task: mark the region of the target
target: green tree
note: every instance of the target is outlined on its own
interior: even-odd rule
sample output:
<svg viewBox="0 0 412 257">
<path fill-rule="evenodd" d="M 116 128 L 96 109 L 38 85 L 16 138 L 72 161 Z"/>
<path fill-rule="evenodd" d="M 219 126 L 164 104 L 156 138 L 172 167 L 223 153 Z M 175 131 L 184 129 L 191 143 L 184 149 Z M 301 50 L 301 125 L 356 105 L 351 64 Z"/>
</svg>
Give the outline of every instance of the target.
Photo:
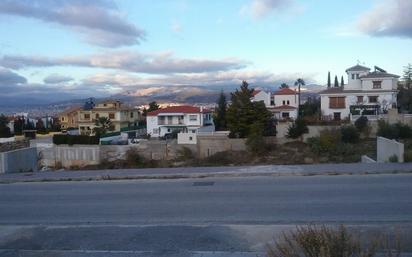
<svg viewBox="0 0 412 257">
<path fill-rule="evenodd" d="M 252 102 L 251 100 L 253 89 L 249 89 L 247 81 L 243 81 L 241 87 L 231 94 L 231 103 L 228 108 L 226 113 L 227 127 L 230 131 L 230 136 L 232 137 L 243 138 L 248 137 L 251 132 L 251 126 L 254 124 L 258 124 L 263 128 L 262 132 L 264 136 L 267 136 L 275 134 L 274 122 L 272 113 L 268 111 L 265 105 L 262 101 L 256 102 Z"/>
<path fill-rule="evenodd" d="M 408 64 L 408 65 L 404 67 L 403 79 L 405 86 L 405 88 L 410 89 L 412 85 L 412 64 Z"/>
<path fill-rule="evenodd" d="M 330 71 L 328 72 L 328 76 L 327 87 L 330 88 L 331 86 L 331 78 Z"/>
<path fill-rule="evenodd" d="M 46 130 L 43 120 L 40 118 L 39 118 L 36 123 L 36 129 L 38 132 L 42 132 L 42 133 L 46 131 Z"/>
<path fill-rule="evenodd" d="M 226 121 L 227 103 L 225 94 L 224 94 L 223 90 L 222 90 L 219 97 L 217 102 L 217 106 L 215 110 L 214 117 L 214 121 L 216 131 L 227 130 Z"/>
<path fill-rule="evenodd" d="M 93 131 L 95 135 L 99 137 L 105 134 L 109 131 L 113 130 L 113 126 L 111 120 L 107 117 L 100 117 L 96 119 L 95 124 L 96 127 L 93 128 Z"/>
<path fill-rule="evenodd" d="M 147 111 L 147 112 L 151 112 L 159 109 L 161 107 L 155 102 L 157 101 L 153 101 L 149 103 L 149 107 Z"/>
<path fill-rule="evenodd" d="M 293 85 L 298 86 L 298 116 L 300 112 L 301 98 L 301 86 L 305 86 L 305 82 L 302 78 L 298 78 Z"/>
<path fill-rule="evenodd" d="M 250 129 L 250 133 L 246 141 L 246 145 L 248 150 L 252 153 L 257 155 L 265 152 L 265 144 L 263 136 L 263 131 L 264 129 L 260 123 L 255 123 L 253 124 L 252 124 Z"/>
<path fill-rule="evenodd" d="M 308 98 L 308 99 L 301 107 L 300 113 L 301 117 L 315 117 L 320 118 L 321 110 L 321 108 L 320 99 L 312 98 Z"/>
<path fill-rule="evenodd" d="M 289 88 L 289 85 L 285 83 L 282 83 L 279 88 L 281 89 L 285 88 Z"/>
<path fill-rule="evenodd" d="M 18 118 L 14 120 L 14 133 L 17 135 L 21 135 L 22 133 L 22 129 L 23 131 L 25 120 L 24 122 L 24 117 L 19 117 L 21 116 L 17 117 Z"/>
<path fill-rule="evenodd" d="M 5 115 L 1 114 L 0 117 L 0 138 L 3 137 L 10 137 L 11 135 L 10 128 L 8 126 L 9 122 L 7 117 Z"/>
<path fill-rule="evenodd" d="M 341 84 L 340 84 L 342 88 L 344 85 L 344 79 L 342 75 L 341 77 Z"/>
<path fill-rule="evenodd" d="M 295 122 L 290 125 L 288 129 L 287 138 L 297 139 L 298 138 L 302 137 L 303 134 L 308 133 L 308 128 L 305 121 L 303 119 L 299 118 L 295 120 Z"/>
<path fill-rule="evenodd" d="M 334 87 L 339 87 L 339 84 L 337 76 L 335 74 Z"/>
</svg>

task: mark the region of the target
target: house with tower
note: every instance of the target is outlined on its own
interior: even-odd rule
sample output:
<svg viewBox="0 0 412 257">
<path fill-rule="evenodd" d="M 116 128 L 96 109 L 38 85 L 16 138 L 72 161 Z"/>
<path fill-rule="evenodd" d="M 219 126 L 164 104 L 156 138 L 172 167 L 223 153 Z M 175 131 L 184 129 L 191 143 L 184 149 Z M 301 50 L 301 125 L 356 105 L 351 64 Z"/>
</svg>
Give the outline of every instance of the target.
<svg viewBox="0 0 412 257">
<path fill-rule="evenodd" d="M 319 93 L 321 98 L 321 108 L 323 119 L 338 120 L 349 118 L 355 121 L 360 115 L 365 115 L 370 119 L 377 119 L 381 114 L 385 114 L 390 109 L 397 108 L 397 85 L 399 76 L 388 72 L 376 66 L 372 72 L 370 68 L 358 64 L 346 70 L 348 83 L 337 87 L 331 87 L 324 90 Z"/>
</svg>

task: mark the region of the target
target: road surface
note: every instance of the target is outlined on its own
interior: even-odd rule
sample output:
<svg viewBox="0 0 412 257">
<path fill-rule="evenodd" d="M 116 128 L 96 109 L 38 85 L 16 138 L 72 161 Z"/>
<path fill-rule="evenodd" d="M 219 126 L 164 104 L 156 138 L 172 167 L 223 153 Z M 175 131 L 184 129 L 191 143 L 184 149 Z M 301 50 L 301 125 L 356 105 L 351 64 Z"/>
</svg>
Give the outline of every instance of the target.
<svg viewBox="0 0 412 257">
<path fill-rule="evenodd" d="M 251 177 L 167 180 L 96 181 L 86 182 L 20 183 L 0 185 L 0 246 L 5 256 L 15 249 L 24 249 L 37 252 L 40 256 L 47 256 L 44 251 L 79 251 L 60 256 L 87 256 L 81 251 L 89 250 L 90 256 L 102 256 L 100 251 L 129 251 L 130 256 L 146 256 L 145 251 L 152 252 L 156 250 L 179 252 L 178 256 L 182 256 L 181 251 L 190 251 L 192 257 L 213 251 L 222 252 L 224 257 L 229 252 L 236 252 L 239 257 L 243 253 L 264 252 L 264 244 L 285 229 L 289 229 L 297 224 L 320 223 L 353 225 L 358 228 L 363 227 L 362 231 L 391 230 L 400 229 L 405 238 L 412 238 L 412 174 L 387 175 Z M 119 252 L 110 252 L 115 256 L 127 256 Z M 404 245 L 411 246 L 412 242 L 408 241 Z M 163 256 L 158 253 L 152 256 Z"/>
</svg>

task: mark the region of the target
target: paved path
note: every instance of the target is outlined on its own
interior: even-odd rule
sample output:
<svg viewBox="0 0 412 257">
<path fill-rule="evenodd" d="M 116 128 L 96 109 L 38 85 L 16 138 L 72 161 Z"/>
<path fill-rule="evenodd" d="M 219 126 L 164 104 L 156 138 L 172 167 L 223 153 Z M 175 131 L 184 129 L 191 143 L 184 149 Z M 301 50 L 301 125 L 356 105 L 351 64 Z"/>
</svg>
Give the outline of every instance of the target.
<svg viewBox="0 0 412 257">
<path fill-rule="evenodd" d="M 108 181 L 0 184 L 0 256 L 62 256 L 216 256 L 262 256 L 266 243 L 271 241 L 284 230 L 291 230 L 296 224 L 319 223 L 335 224 L 345 223 L 366 236 L 378 231 L 401 234 L 404 239 L 404 251 L 412 251 L 412 174 L 395 174 L 397 175 L 304 176 L 217 178 L 199 179 Z"/>
<path fill-rule="evenodd" d="M 373 164 L 359 163 L 353 163 L 349 164 L 324 164 L 302 165 L 277 165 L 253 166 L 206 167 L 170 168 L 136 169 L 100 170 L 72 171 L 52 171 L 29 173 L 0 174 L 0 183 L 23 182 L 58 181 L 109 180 L 120 179 L 162 178 L 198 178 L 222 176 L 274 176 L 297 175 L 322 175 L 331 174 L 335 175 L 356 174 L 379 174 L 408 173 L 412 173 L 412 163 L 377 163 Z"/>
</svg>

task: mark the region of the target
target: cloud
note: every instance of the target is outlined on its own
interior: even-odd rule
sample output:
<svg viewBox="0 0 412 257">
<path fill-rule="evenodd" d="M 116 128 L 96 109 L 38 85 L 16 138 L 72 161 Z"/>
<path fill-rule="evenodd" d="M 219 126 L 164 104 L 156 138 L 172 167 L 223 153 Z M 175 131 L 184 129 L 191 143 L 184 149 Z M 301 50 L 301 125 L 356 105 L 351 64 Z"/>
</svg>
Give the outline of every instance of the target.
<svg viewBox="0 0 412 257">
<path fill-rule="evenodd" d="M 36 0 L 26 1 L 2 0 L 0 3 L 0 14 L 10 15 L 24 17 L 62 25 L 68 27 L 81 34 L 87 42 L 100 46 L 107 47 L 115 47 L 138 44 L 145 36 L 145 32 L 141 29 L 130 23 L 117 11 L 116 7 L 113 3 L 108 1 L 64 0 Z"/>
<path fill-rule="evenodd" d="M 3 86 L 13 86 L 21 84 L 27 83 L 27 79 L 25 77 L 21 76 L 20 75 L 9 70 L 0 68 L 0 87 Z"/>
<path fill-rule="evenodd" d="M 170 52 L 151 54 L 141 54 L 137 52 L 127 51 L 112 51 L 101 54 L 74 56 L 69 56 L 58 58 L 50 58 L 42 56 L 22 56 L 6 55 L 0 58 L 0 66 L 12 69 L 17 69 L 33 67 L 67 66 L 88 67 L 113 69 L 139 73 L 157 74 L 180 73 L 195 73 L 219 71 L 223 71 L 237 69 L 241 69 L 247 66 L 247 62 L 239 60 L 235 58 L 227 58 L 218 60 L 206 59 L 193 59 L 177 58 Z"/>
<path fill-rule="evenodd" d="M 382 0 L 370 10 L 363 14 L 361 16 L 357 24 L 359 29 L 364 33 L 374 36 L 384 36 L 401 37 L 412 38 L 412 0 Z"/>
<path fill-rule="evenodd" d="M 44 83 L 49 84 L 58 84 L 60 83 L 72 81 L 73 79 L 72 77 L 60 75 L 58 74 L 52 74 L 43 79 Z"/>
<path fill-rule="evenodd" d="M 294 0 L 250 0 L 252 1 L 248 4 L 243 6 L 240 10 L 241 14 L 245 14 L 250 16 L 254 19 L 258 19 L 263 18 L 276 11 L 281 11 L 289 7 L 294 4 Z"/>
<path fill-rule="evenodd" d="M 241 84 L 242 80 L 246 80 L 252 84 L 266 87 L 267 86 L 275 86 L 284 82 L 291 84 L 295 81 L 297 77 L 302 77 L 302 74 L 274 74 L 268 71 L 250 71 L 240 70 L 238 71 L 231 71 L 211 72 L 192 74 L 178 74 L 158 75 L 145 77 L 141 77 L 126 73 L 119 74 L 117 73 L 97 73 L 82 80 L 83 85 L 91 85 L 95 86 L 100 85 L 104 85 L 113 86 L 117 88 L 122 88 L 127 91 L 128 90 L 144 87 L 154 87 L 154 88 L 166 86 L 219 86 L 223 87 L 228 86 L 236 86 Z M 304 78 L 308 83 L 312 81 L 312 75 L 305 75 Z"/>
</svg>

